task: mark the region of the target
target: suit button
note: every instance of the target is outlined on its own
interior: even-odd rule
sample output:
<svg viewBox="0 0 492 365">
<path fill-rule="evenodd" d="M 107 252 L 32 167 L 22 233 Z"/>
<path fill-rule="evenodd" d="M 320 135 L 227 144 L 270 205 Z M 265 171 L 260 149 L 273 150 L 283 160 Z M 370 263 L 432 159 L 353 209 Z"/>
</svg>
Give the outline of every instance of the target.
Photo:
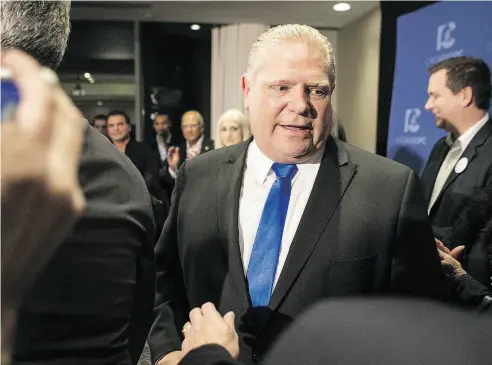
<svg viewBox="0 0 492 365">
<path fill-rule="evenodd" d="M 259 352 L 255 351 L 254 353 L 253 351 L 253 357 L 252 355 L 254 363 L 260 365 L 262 362 L 261 356 L 260 356 Z"/>
</svg>

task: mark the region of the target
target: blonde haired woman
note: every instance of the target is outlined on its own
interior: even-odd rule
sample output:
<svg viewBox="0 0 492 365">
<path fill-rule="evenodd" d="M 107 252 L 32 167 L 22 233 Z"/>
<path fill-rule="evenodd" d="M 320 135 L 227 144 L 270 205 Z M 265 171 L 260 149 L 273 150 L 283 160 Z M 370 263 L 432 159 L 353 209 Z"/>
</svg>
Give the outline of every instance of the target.
<svg viewBox="0 0 492 365">
<path fill-rule="evenodd" d="M 215 148 L 225 147 L 237 144 L 248 139 L 251 135 L 250 130 L 249 123 L 245 115 L 241 111 L 234 109 L 230 109 L 222 114 L 218 122 L 218 126 L 217 135 L 215 141 Z"/>
</svg>

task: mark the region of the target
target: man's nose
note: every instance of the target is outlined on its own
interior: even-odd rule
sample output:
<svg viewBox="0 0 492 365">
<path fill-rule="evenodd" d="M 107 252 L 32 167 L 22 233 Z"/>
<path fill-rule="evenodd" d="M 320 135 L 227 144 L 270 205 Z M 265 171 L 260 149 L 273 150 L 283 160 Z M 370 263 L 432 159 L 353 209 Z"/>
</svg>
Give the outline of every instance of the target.
<svg viewBox="0 0 492 365">
<path fill-rule="evenodd" d="M 309 110 L 309 104 L 308 97 L 305 90 L 301 88 L 297 89 L 294 89 L 290 94 L 291 98 L 290 103 L 292 110 L 296 112 L 297 114 L 301 115 L 305 113 Z"/>
</svg>

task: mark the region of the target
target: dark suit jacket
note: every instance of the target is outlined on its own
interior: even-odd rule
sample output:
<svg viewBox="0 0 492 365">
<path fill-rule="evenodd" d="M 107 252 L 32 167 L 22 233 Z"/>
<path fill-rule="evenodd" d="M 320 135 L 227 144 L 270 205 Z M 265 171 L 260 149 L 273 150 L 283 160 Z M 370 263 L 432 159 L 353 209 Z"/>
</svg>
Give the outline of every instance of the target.
<svg viewBox="0 0 492 365">
<path fill-rule="evenodd" d="M 86 198 L 86 209 L 79 221 L 49 263 L 25 298 L 19 316 L 13 363 L 29 365 L 99 365 L 113 364 L 128 365 L 137 363 L 152 321 L 152 309 L 154 296 L 155 272 L 153 247 L 154 227 L 150 198 L 142 177 L 134 165 L 103 136 L 93 128 L 87 128 L 79 170 L 79 180 Z"/>
<path fill-rule="evenodd" d="M 444 296 L 444 279 L 424 204 L 418 178 L 412 170 L 397 163 L 333 140 L 330 136 L 316 180 L 268 308 L 252 308 L 242 264 L 238 238 L 238 208 L 246 155 L 249 142 L 216 150 L 187 161 L 180 169 L 173 196 L 170 214 L 156 248 L 157 272 L 155 318 L 149 341 L 154 361 L 168 352 L 180 349 L 182 328 L 190 309 L 209 301 L 214 303 L 222 314 L 234 310 L 240 337 L 241 360 L 247 363 L 258 361 L 285 327 L 304 310 L 318 300 L 328 297 L 390 293 L 434 297 Z"/>
<path fill-rule="evenodd" d="M 467 147 L 462 156 L 467 158 L 469 162 L 465 170 L 460 173 L 456 173 L 453 169 L 433 207 L 429 213 L 435 236 L 445 242 L 447 241 L 452 226 L 471 198 L 492 181 L 492 120 L 489 120 L 478 132 Z M 450 148 L 446 142 L 446 138 L 442 138 L 434 146 L 421 178 L 424 195 L 428 206 L 432 193 L 433 187 L 441 165 L 447 154 Z"/>
<path fill-rule="evenodd" d="M 175 184 L 175 178 L 169 173 L 167 161 L 161 164 L 161 168 L 159 174 L 160 182 L 163 189 L 167 192 L 169 197 L 170 197 L 173 191 Z M 201 154 L 210 151 L 214 150 L 214 141 L 205 137 L 202 143 Z M 186 160 L 187 153 L 186 150 L 186 141 L 184 141 L 178 146 L 179 148 L 180 162 L 178 166 L 179 168 Z"/>
<path fill-rule="evenodd" d="M 462 305 L 477 309 L 480 311 L 490 311 L 492 314 L 492 184 L 489 184 L 475 196 L 471 200 L 454 224 L 449 237 L 449 245 L 451 249 L 458 246 L 465 245 L 465 249 L 460 260 L 467 273 L 459 278 L 448 278 L 449 285 L 454 299 Z"/>
<path fill-rule="evenodd" d="M 389 365 L 405 365 L 428 364 L 440 365 L 489 364 L 492 357 L 492 316 L 479 316 L 447 306 L 424 301 L 385 299 L 353 300 L 327 301 L 317 305 L 301 317 L 282 337 L 264 363 L 266 365 L 320 365 L 328 364 L 347 365 L 364 365 L 368 364 Z M 181 361 L 179 365 L 240 365 L 240 361 L 234 361 L 224 348 L 216 345 L 207 345 L 192 351 Z"/>
<path fill-rule="evenodd" d="M 125 153 L 130 159 L 140 172 L 144 179 L 151 196 L 154 216 L 156 227 L 156 241 L 157 241 L 169 211 L 170 205 L 170 197 L 163 187 L 161 185 L 159 175 L 160 166 L 159 155 L 151 147 L 144 143 L 131 139 L 126 146 Z"/>
<path fill-rule="evenodd" d="M 168 146 L 168 147 L 173 146 L 179 146 L 182 142 L 182 137 L 175 133 L 174 132 L 171 136 Z M 160 159 L 159 149 L 158 146 L 157 141 L 155 135 L 152 140 L 149 141 L 149 146 L 156 152 L 159 157 L 159 161 Z"/>
</svg>

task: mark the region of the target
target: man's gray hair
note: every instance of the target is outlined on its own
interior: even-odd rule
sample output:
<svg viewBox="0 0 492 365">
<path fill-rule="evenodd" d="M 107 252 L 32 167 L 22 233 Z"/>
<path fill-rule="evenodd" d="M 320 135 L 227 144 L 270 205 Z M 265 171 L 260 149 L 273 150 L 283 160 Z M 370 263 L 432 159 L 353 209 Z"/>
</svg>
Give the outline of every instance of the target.
<svg viewBox="0 0 492 365">
<path fill-rule="evenodd" d="M 70 15 L 71 1 L 25 1 L 1 0 L 0 31 L 1 47 L 3 51 L 9 48 L 17 48 L 29 54 L 43 65 L 55 70 L 62 60 L 67 45 L 70 28 Z"/>
<path fill-rule="evenodd" d="M 306 25 L 292 24 L 286 24 L 271 28 L 260 36 L 253 45 L 249 54 L 248 67 L 246 74 L 247 79 L 252 81 L 262 61 L 262 52 L 266 46 L 270 43 L 297 42 L 305 43 L 318 49 L 321 53 L 325 61 L 325 69 L 330 85 L 331 92 L 335 87 L 335 79 L 336 65 L 333 47 L 325 36 L 324 36 L 316 29 Z"/>
</svg>

